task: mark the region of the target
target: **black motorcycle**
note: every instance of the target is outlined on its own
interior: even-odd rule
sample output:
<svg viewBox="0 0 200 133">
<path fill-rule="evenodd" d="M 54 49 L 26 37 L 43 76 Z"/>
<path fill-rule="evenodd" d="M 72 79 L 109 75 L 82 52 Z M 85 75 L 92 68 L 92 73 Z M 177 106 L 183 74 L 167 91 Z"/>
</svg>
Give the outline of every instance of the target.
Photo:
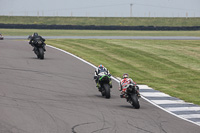
<svg viewBox="0 0 200 133">
<path fill-rule="evenodd" d="M 141 108 L 140 107 L 139 100 L 140 97 L 138 91 L 139 91 L 139 87 L 135 84 L 131 83 L 132 84 L 128 84 L 124 87 L 126 87 L 126 90 L 124 96 L 126 98 L 127 102 L 128 102 L 134 107 L 137 109 Z"/>
<path fill-rule="evenodd" d="M 34 52 L 37 56 L 37 58 L 42 59 L 44 59 L 45 43 L 39 38 L 35 38 L 32 44 L 34 45 L 31 45 L 35 48 L 33 50 Z"/>
<path fill-rule="evenodd" d="M 111 92 L 110 88 L 112 88 L 112 87 L 111 83 L 112 85 L 111 81 L 112 83 L 111 78 L 110 76 L 112 75 L 108 75 L 106 72 L 102 72 L 98 74 L 98 78 L 99 78 L 97 82 L 98 82 L 100 86 L 99 87 L 99 91 L 101 92 L 102 96 L 106 96 L 104 97 L 108 99 L 111 97 L 110 90 Z M 94 77 L 94 79 L 97 79 L 97 77 Z"/>
</svg>

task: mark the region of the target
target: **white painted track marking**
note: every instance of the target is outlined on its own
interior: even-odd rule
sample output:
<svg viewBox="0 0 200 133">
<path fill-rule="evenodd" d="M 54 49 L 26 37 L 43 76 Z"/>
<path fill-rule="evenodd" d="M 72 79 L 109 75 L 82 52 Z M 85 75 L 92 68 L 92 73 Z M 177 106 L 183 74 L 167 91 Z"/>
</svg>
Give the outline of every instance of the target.
<svg viewBox="0 0 200 133">
<path fill-rule="evenodd" d="M 177 107 L 179 108 L 175 107 L 176 108 L 164 108 L 170 111 L 186 111 L 184 110 L 191 111 L 200 111 L 200 107 Z M 200 116 L 200 115 L 199 114 L 199 116 Z"/>
<path fill-rule="evenodd" d="M 181 100 L 150 100 L 153 102 L 157 104 L 184 104 L 185 102 Z"/>
<path fill-rule="evenodd" d="M 179 115 L 182 117 L 187 119 L 194 118 L 200 118 L 200 114 L 190 114 L 188 115 Z"/>
<path fill-rule="evenodd" d="M 171 97 L 169 95 L 159 92 L 153 92 L 155 93 L 149 92 L 141 92 L 142 95 L 146 97 L 151 97 L 149 96 L 158 97 Z"/>
</svg>

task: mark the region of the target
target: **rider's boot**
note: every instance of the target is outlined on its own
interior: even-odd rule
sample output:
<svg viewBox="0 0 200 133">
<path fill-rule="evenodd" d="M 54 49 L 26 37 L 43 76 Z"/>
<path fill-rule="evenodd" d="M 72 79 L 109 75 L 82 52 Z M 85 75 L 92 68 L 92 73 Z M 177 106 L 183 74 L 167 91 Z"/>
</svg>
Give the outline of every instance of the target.
<svg viewBox="0 0 200 133">
<path fill-rule="evenodd" d="M 33 47 L 33 51 L 37 50 L 36 49 L 36 47 Z"/>
<path fill-rule="evenodd" d="M 96 84 L 97 89 L 98 88 L 100 88 L 100 86 L 98 82 Z"/>
<path fill-rule="evenodd" d="M 109 82 L 110 88 L 112 88 L 112 81 Z"/>
<path fill-rule="evenodd" d="M 41 46 L 43 46 L 43 50 L 46 51 L 46 47 L 45 49 L 46 44 L 45 43 Z"/>
<path fill-rule="evenodd" d="M 123 92 L 122 91 L 120 97 L 123 98 L 125 98 L 125 93 Z"/>
<path fill-rule="evenodd" d="M 137 91 L 137 94 L 139 98 L 141 97 L 140 93 L 141 92 Z"/>
</svg>

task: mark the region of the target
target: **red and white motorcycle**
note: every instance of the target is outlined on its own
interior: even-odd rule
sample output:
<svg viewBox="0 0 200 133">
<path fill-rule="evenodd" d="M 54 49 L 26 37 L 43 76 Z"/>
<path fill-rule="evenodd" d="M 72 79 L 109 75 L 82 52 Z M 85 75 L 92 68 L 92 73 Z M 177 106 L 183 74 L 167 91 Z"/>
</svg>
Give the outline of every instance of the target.
<svg viewBox="0 0 200 133">
<path fill-rule="evenodd" d="M 136 83 L 135 83 L 125 82 L 127 83 L 123 83 L 123 84 L 120 89 L 121 89 L 121 98 L 126 98 L 127 102 L 129 102 L 131 105 L 137 109 L 141 108 L 140 107 L 139 100 L 140 97 L 139 88 Z"/>
</svg>

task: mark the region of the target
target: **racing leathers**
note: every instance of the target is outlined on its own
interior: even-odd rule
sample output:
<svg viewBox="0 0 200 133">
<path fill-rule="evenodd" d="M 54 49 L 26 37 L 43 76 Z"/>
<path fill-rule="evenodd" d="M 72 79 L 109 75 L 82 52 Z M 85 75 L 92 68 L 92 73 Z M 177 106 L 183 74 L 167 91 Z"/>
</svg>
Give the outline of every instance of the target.
<svg viewBox="0 0 200 133">
<path fill-rule="evenodd" d="M 35 44 L 37 40 L 41 40 L 43 42 L 43 47 L 45 52 L 46 51 L 45 46 L 47 44 L 44 43 L 45 41 L 45 39 L 38 35 L 31 35 L 33 36 L 29 36 L 30 42 L 29 40 L 29 45 L 30 43 L 33 48 L 34 46 L 33 52 L 35 48 Z"/>
<path fill-rule="evenodd" d="M 94 78 L 96 83 L 96 87 L 99 88 L 101 87 L 99 83 L 99 81 L 100 75 L 98 74 L 103 73 L 107 73 L 108 76 L 111 76 L 111 74 L 110 74 L 108 69 L 104 67 L 97 67 L 94 74 Z M 109 82 L 110 88 L 112 88 L 112 82 L 111 81 Z"/>
<path fill-rule="evenodd" d="M 140 98 L 139 88 L 136 83 L 137 82 L 135 82 L 130 78 L 125 78 L 121 79 L 119 86 L 119 91 L 121 91 L 121 95 L 119 96 L 122 98 L 124 98 L 126 94 L 126 88 L 127 90 L 126 86 L 127 84 L 131 84 L 131 83 L 135 85 L 136 85 L 137 89 L 138 95 Z"/>
</svg>

